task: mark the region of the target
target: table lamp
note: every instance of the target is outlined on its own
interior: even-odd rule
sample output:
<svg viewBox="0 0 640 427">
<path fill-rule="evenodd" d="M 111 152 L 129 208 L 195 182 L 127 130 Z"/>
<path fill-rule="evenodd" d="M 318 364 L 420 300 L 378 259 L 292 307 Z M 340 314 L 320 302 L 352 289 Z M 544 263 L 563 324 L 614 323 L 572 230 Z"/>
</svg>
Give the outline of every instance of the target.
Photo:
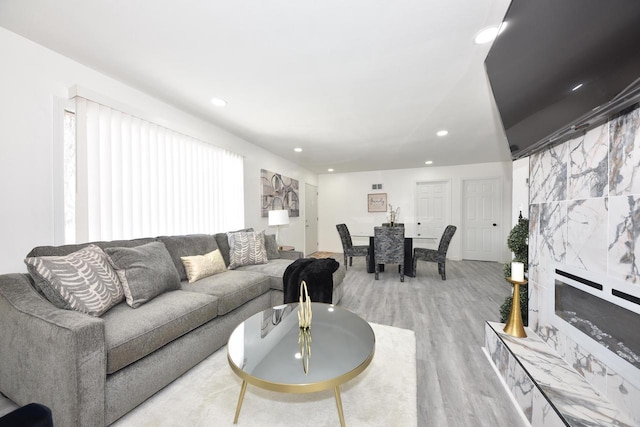
<svg viewBox="0 0 640 427">
<path fill-rule="evenodd" d="M 277 226 L 276 237 L 277 246 L 281 247 L 282 246 L 279 239 L 279 226 L 289 224 L 289 214 L 288 210 L 271 210 L 268 214 L 268 226 Z"/>
</svg>

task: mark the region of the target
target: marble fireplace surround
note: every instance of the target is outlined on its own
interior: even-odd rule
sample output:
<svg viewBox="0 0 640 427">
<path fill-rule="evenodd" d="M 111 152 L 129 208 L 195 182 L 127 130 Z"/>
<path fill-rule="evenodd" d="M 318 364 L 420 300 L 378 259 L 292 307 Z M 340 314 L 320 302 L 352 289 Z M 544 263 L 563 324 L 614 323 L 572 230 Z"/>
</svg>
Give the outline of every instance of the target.
<svg viewBox="0 0 640 427">
<path fill-rule="evenodd" d="M 545 306 L 549 308 L 548 318 L 553 328 L 561 332 L 597 360 L 616 372 L 636 387 L 640 389 L 640 355 L 638 334 L 640 323 L 640 290 L 637 286 L 602 275 L 559 263 L 551 263 L 551 283 L 555 283 L 555 292 L 547 292 L 548 301 Z M 561 298 L 564 294 L 567 301 L 565 306 Z"/>
<path fill-rule="evenodd" d="M 621 283 L 640 289 L 640 107 L 636 106 L 612 118 L 607 122 L 576 138 L 546 149 L 530 156 L 529 193 L 529 266 L 528 270 L 529 314 L 529 327 L 599 392 L 634 420 L 635 425 L 640 425 L 640 388 L 636 374 L 632 377 L 617 371 L 621 369 L 604 362 L 593 347 L 594 343 L 563 323 L 551 319 L 556 313 L 550 295 L 556 291 L 553 273 L 553 263 L 567 265 L 589 275 L 594 274 L 605 279 L 602 283 Z"/>
</svg>

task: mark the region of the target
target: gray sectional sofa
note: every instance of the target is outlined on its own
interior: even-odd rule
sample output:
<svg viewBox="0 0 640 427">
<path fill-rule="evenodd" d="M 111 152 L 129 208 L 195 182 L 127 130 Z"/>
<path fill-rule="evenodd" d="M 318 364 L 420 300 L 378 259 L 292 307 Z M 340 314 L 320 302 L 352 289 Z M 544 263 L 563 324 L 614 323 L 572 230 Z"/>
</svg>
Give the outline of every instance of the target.
<svg viewBox="0 0 640 427">
<path fill-rule="evenodd" d="M 37 292 L 30 274 L 0 274 L 0 392 L 19 405 L 35 402 L 43 403 L 52 409 L 55 426 L 104 426 L 112 423 L 220 348 L 225 345 L 231 332 L 239 323 L 255 313 L 283 302 L 283 273 L 292 260 L 302 256 L 299 252 L 279 252 L 280 259 L 271 259 L 265 264 L 244 266 L 189 283 L 179 257 L 220 249 L 227 266 L 229 262 L 229 247 L 226 233 L 213 235 L 189 235 L 94 243 L 100 247 L 134 247 L 155 241 L 164 243 L 182 280 L 180 289 L 163 293 L 134 310 L 123 301 L 98 318 L 80 312 L 58 308 Z M 28 256 L 67 255 L 87 245 L 67 245 L 58 247 L 36 247 Z M 341 299 L 345 268 L 340 268 L 333 274 L 335 304 Z"/>
</svg>

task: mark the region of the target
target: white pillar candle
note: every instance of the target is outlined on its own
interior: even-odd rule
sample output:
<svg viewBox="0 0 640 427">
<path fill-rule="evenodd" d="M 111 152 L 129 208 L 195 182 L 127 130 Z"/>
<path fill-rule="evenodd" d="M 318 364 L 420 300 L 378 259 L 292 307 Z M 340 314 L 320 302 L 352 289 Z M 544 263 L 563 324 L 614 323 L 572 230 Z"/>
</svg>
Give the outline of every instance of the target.
<svg viewBox="0 0 640 427">
<path fill-rule="evenodd" d="M 511 277 L 513 280 L 521 282 L 524 281 L 524 264 L 520 262 L 512 262 L 511 265 Z"/>
</svg>

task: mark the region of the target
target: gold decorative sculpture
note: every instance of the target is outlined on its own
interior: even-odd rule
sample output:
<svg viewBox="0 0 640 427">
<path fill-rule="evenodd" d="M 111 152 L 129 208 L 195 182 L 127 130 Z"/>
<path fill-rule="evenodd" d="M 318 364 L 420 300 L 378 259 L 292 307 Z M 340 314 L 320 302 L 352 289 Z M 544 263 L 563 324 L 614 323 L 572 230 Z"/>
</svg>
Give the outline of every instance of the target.
<svg viewBox="0 0 640 427">
<path fill-rule="evenodd" d="M 304 373 L 308 374 L 311 352 L 311 329 L 310 331 L 312 316 L 311 301 L 309 297 L 306 282 L 302 280 L 300 287 L 300 295 L 298 313 L 299 325 L 300 329 L 298 342 Z"/>
<path fill-rule="evenodd" d="M 310 328 L 312 318 L 311 301 L 309 297 L 306 282 L 302 280 L 300 287 L 299 309 L 298 312 L 299 324 L 300 328 Z"/>
<path fill-rule="evenodd" d="M 514 337 L 523 338 L 527 337 L 523 324 L 520 303 L 520 285 L 527 285 L 527 280 L 518 281 L 513 279 L 513 276 L 506 279 L 513 284 L 513 294 L 511 311 L 507 322 L 503 330 L 506 333 Z"/>
</svg>

